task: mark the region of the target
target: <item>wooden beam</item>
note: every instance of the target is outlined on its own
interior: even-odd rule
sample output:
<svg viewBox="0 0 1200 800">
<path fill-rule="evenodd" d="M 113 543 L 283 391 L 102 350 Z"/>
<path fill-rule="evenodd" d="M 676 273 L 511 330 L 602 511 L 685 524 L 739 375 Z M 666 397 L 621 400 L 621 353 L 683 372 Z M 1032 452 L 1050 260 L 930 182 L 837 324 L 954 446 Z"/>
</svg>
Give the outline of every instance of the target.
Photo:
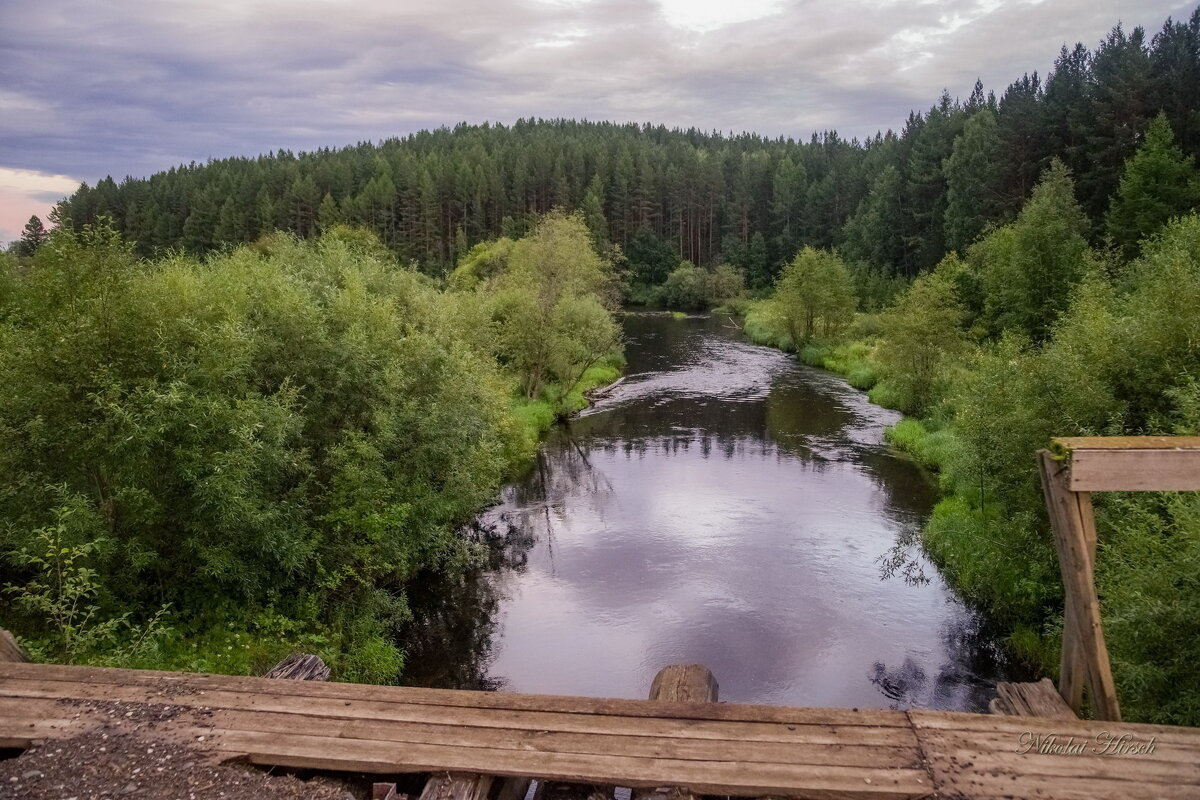
<svg viewBox="0 0 1200 800">
<path fill-rule="evenodd" d="M 1062 671 L 1059 687 L 1064 698 L 1077 714 L 1081 712 L 1076 682 L 1080 680 L 1079 663 L 1085 663 L 1092 703 L 1097 717 L 1103 720 L 1120 721 L 1120 711 L 1101 625 L 1099 604 L 1094 581 L 1095 530 L 1089 495 L 1069 489 L 1066 467 L 1046 449 L 1038 452 L 1043 486 L 1055 539 L 1065 594 L 1065 615 Z"/>
<path fill-rule="evenodd" d="M 1016 716 L 1030 716 L 1052 718 L 1074 719 L 1078 717 L 1067 704 L 1054 685 L 1047 677 L 1039 681 L 1018 683 L 1004 682 L 997 684 L 997 697 L 990 702 L 989 709 L 993 714 Z"/>
<path fill-rule="evenodd" d="M 1200 437 L 1067 437 L 1053 440 L 1057 454 L 1066 458 L 1069 465 L 1069 488 L 1073 491 L 1200 491 Z"/>
<path fill-rule="evenodd" d="M 669 665 L 658 672 L 653 680 L 649 696 L 649 700 L 658 701 L 700 703 L 708 703 L 717 702 L 719 690 L 719 686 L 711 671 L 702 665 Z"/>
</svg>

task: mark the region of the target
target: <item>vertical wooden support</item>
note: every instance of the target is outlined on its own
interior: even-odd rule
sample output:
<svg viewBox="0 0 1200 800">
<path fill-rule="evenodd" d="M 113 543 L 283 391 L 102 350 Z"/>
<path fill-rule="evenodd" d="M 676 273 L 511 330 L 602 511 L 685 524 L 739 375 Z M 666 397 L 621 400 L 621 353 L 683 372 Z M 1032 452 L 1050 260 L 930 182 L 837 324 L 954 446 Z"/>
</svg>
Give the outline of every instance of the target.
<svg viewBox="0 0 1200 800">
<path fill-rule="evenodd" d="M 1086 679 L 1095 714 L 1101 720 L 1120 721 L 1120 713 L 1108 655 L 1103 635 L 1094 578 L 1096 531 L 1089 492 L 1071 492 L 1067 465 L 1056 460 L 1048 450 L 1039 450 L 1038 455 L 1045 498 L 1054 534 L 1065 593 L 1063 644 L 1059 690 L 1065 700 L 1077 714 L 1081 712 L 1083 683 Z"/>
<path fill-rule="evenodd" d="M 17 642 L 14 636 L 7 630 L 0 628 L 0 662 L 29 662 L 30 659 Z"/>
<path fill-rule="evenodd" d="M 692 665 L 670 665 L 660 670 L 653 680 L 649 696 L 649 700 L 676 702 L 716 702 L 718 698 L 719 686 L 711 671 L 702 665 Z M 633 792 L 631 800 L 696 800 L 693 794 L 674 787 L 664 787 L 653 789 L 638 789 Z"/>
<path fill-rule="evenodd" d="M 669 665 L 658 672 L 653 680 L 649 695 L 650 700 L 681 702 L 717 702 L 719 688 L 716 680 L 711 671 L 702 665 Z"/>
<path fill-rule="evenodd" d="M 430 776 L 425 785 L 419 800 L 486 800 L 495 780 L 492 776 L 456 773 L 441 773 Z"/>
</svg>

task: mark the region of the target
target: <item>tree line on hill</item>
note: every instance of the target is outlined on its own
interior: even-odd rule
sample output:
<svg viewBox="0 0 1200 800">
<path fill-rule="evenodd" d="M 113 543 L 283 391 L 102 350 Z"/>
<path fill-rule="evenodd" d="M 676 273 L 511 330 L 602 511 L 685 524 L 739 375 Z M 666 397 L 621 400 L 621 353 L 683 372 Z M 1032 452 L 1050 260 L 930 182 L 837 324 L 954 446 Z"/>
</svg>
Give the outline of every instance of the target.
<svg viewBox="0 0 1200 800">
<path fill-rule="evenodd" d="M 683 259 L 704 268 L 727 262 L 742 271 L 750 288 L 767 287 L 801 247 L 837 248 L 848 261 L 884 276 L 914 276 L 936 265 L 947 251 L 965 249 L 984 229 L 1013 221 L 1052 158 L 1061 160 L 1074 177 L 1080 204 L 1093 224 L 1086 237 L 1095 244 L 1124 163 L 1133 155 L 1153 117 L 1164 113 L 1184 154 L 1200 156 L 1200 13 L 1199 8 L 1185 21 L 1168 20 L 1154 36 L 1116 26 L 1097 47 L 1064 47 L 1047 77 L 1027 73 L 996 95 L 977 84 L 964 102 L 945 93 L 927 111 L 911 113 L 902 128 L 858 141 L 827 130 L 806 140 L 569 120 L 521 120 L 513 124 L 458 125 L 372 144 L 187 164 L 145 178 L 103 179 L 94 186 L 82 185 L 55 213 L 80 228 L 106 214 L 144 256 L 175 248 L 198 254 L 283 229 L 305 239 L 338 224 L 365 225 L 403 260 L 415 260 L 428 274 L 445 275 L 478 242 L 523 236 L 537 217 L 553 208 L 579 209 L 599 242 L 618 244 L 634 284 L 661 285 Z"/>
</svg>

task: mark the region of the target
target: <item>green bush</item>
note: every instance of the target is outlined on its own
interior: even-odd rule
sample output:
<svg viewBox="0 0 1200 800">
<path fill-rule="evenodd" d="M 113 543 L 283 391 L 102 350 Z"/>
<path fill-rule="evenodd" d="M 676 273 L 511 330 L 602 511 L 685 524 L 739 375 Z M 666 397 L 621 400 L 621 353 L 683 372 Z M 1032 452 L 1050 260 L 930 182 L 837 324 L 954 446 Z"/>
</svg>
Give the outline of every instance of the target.
<svg viewBox="0 0 1200 800">
<path fill-rule="evenodd" d="M 279 235 L 201 262 L 180 255 L 144 263 L 104 224 L 56 234 L 38 253 L 30 270 L 6 271 L 0 319 L 0 552 L 7 576 L 0 611 L 32 649 L 59 660 L 167 666 L 205 664 L 242 672 L 273 651 L 270 641 L 318 646 L 341 678 L 394 681 L 403 662 L 395 635 L 409 619 L 404 586 L 425 572 L 462 569 L 480 554 L 457 532 L 486 503 L 555 417 L 582 404 L 581 390 L 614 377 L 621 364 L 602 264 L 593 283 L 548 306 L 526 302 L 542 276 L 569 261 L 573 219 L 555 218 L 538 228 L 533 241 L 473 253 L 471 286 L 443 294 L 428 279 L 398 265 L 370 234 L 337 227 L 311 244 Z M 513 401 L 514 387 L 531 381 L 511 335 L 522 320 L 493 318 L 496 286 L 512 306 L 551 318 L 549 329 L 525 319 L 525 329 L 564 330 L 539 357 L 537 401 Z M 199 654 L 183 645 L 198 641 L 229 648 L 230 656 Z M 215 629 L 240 637 L 241 647 L 211 639 Z M 263 627 L 263 619 L 289 621 L 286 626 Z"/>
</svg>

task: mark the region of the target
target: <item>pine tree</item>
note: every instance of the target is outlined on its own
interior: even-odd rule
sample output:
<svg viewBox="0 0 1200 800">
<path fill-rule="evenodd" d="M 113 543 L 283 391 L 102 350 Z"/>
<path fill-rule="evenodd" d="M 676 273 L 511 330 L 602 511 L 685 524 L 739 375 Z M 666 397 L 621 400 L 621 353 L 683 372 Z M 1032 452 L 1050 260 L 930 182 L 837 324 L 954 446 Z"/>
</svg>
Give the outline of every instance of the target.
<svg viewBox="0 0 1200 800">
<path fill-rule="evenodd" d="M 1200 178 L 1192 157 L 1186 157 L 1176 144 L 1170 124 L 1164 114 L 1160 113 L 1151 124 L 1141 147 L 1127 163 L 1117 192 L 1113 197 L 1106 219 L 1107 232 L 1126 258 L 1136 257 L 1141 240 L 1155 232 L 1172 217 L 1187 213 L 1200 205 Z"/>
<path fill-rule="evenodd" d="M 1089 229 L 1089 221 L 1075 197 L 1074 184 L 1065 165 L 1055 159 L 1046 171 L 1028 203 L 1012 226 L 1008 270 L 1009 289 L 1016 299 L 1009 307 L 1010 319 L 1035 341 L 1040 342 L 1046 338 L 1053 324 L 1067 307 L 1071 291 L 1083 276 L 1090 256 L 1086 235 Z"/>
<path fill-rule="evenodd" d="M 32 215 L 24 227 L 21 237 L 18 241 L 16 249 L 19 256 L 32 256 L 49 238 L 50 234 L 46 230 L 40 218 L 36 215 Z"/>
<path fill-rule="evenodd" d="M 966 123 L 962 134 L 955 140 L 951 156 L 945 161 L 944 168 L 948 187 L 945 215 L 946 244 L 948 249 L 962 251 L 978 237 L 989 224 L 1000 220 L 1003 214 L 1004 198 L 1000 186 L 1000 166 L 1003 161 L 1002 145 L 996 120 L 991 111 L 985 109 L 972 116 Z"/>
</svg>

